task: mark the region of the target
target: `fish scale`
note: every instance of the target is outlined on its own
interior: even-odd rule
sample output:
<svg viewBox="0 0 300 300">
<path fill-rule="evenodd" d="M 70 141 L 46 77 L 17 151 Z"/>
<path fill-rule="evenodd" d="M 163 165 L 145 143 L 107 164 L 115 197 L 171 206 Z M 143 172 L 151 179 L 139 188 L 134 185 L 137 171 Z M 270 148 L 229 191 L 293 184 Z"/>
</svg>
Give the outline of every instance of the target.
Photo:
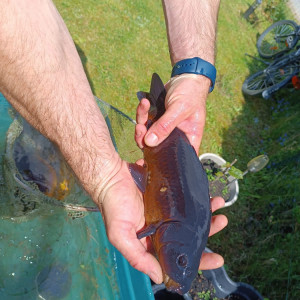
<svg viewBox="0 0 300 300">
<path fill-rule="evenodd" d="M 169 218 L 175 216 L 178 218 L 185 217 L 185 209 L 183 201 L 176 201 L 182 197 L 182 180 L 176 171 L 180 162 L 178 158 L 177 150 L 175 142 L 176 138 L 176 131 L 173 132 L 168 140 L 166 140 L 154 151 L 150 148 L 145 148 L 144 153 L 144 158 L 148 165 L 148 169 L 151 171 L 152 177 L 151 183 L 146 189 L 145 198 L 150 197 L 154 200 L 145 202 L 145 211 L 147 212 L 147 207 L 153 207 L 154 205 L 160 207 L 160 209 L 151 209 L 155 214 L 159 214 L 157 220 Z M 163 194 L 160 190 L 162 185 L 166 186 L 167 190 Z M 147 213 L 146 214 L 146 223 L 148 223 L 148 218 L 154 218 Z M 158 202 L 155 204 L 152 202 Z"/>
</svg>

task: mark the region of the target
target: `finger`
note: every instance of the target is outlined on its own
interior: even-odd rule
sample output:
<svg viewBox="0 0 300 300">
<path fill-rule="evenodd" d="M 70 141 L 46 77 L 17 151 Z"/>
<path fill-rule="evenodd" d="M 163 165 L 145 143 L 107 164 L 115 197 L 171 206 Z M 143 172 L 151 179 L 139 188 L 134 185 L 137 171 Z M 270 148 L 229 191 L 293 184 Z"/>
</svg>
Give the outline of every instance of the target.
<svg viewBox="0 0 300 300">
<path fill-rule="evenodd" d="M 143 244 L 137 238 L 135 230 L 126 231 L 128 230 L 126 229 L 123 230 L 119 228 L 118 231 L 109 234 L 109 239 L 114 246 L 119 250 L 128 261 L 132 267 L 148 275 L 154 282 L 158 284 L 162 282 L 162 271 L 159 263 L 154 256 L 147 252 Z"/>
<path fill-rule="evenodd" d="M 219 209 L 223 207 L 224 207 L 225 203 L 224 199 L 221 197 L 215 197 L 211 199 L 211 206 L 212 212 L 214 212 Z"/>
<path fill-rule="evenodd" d="M 137 124 L 135 128 L 135 140 L 138 146 L 138 147 L 142 149 L 144 146 L 144 137 L 147 131 L 146 126 L 142 124 Z"/>
<path fill-rule="evenodd" d="M 225 228 L 227 226 L 228 222 L 228 220 L 226 216 L 222 215 L 216 215 L 218 216 L 213 216 L 211 222 L 211 226 L 209 234 L 209 236 L 213 235 L 218 232 Z"/>
<path fill-rule="evenodd" d="M 201 258 L 199 269 L 202 270 L 207 270 L 219 268 L 224 265 L 224 260 L 222 256 L 218 254 L 214 253 L 206 253 L 204 252 Z"/>
<path fill-rule="evenodd" d="M 140 166 L 143 166 L 145 162 L 145 160 L 143 159 L 138 159 L 135 163 Z"/>
<path fill-rule="evenodd" d="M 148 99 L 144 98 L 140 101 L 140 102 L 137 108 L 136 115 L 136 121 L 138 124 L 142 124 L 145 125 L 148 119 L 148 114 L 150 107 L 150 103 Z"/>
<path fill-rule="evenodd" d="M 187 137 L 191 144 L 194 148 L 197 154 L 198 156 L 199 154 L 199 150 L 201 142 L 202 136 L 203 135 L 199 136 L 198 136 L 194 134 L 186 134 Z"/>
<path fill-rule="evenodd" d="M 174 108 L 170 106 L 168 110 L 164 113 L 164 115 L 155 122 L 149 129 L 145 137 L 144 141 L 146 145 L 152 147 L 156 146 L 166 139 L 176 126 L 182 122 L 185 118 L 185 114 L 180 111 L 180 109 L 176 110 L 176 107 Z"/>
</svg>

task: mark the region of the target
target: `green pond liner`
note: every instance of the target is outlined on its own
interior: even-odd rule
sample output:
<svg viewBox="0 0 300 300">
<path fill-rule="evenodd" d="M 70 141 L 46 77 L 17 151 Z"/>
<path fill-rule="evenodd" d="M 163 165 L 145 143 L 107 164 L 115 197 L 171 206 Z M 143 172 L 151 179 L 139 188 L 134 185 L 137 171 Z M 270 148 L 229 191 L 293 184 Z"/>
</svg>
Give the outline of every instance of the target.
<svg viewBox="0 0 300 300">
<path fill-rule="evenodd" d="M 111 245 L 107 238 L 102 218 L 99 212 L 80 212 L 67 209 L 71 205 L 96 206 L 78 186 L 74 190 L 74 194 L 66 197 L 66 205 L 57 200 L 47 196 L 24 181 L 9 157 L 8 149 L 14 149 L 8 143 L 6 137 L 13 127 L 15 112 L 0 93 L 0 131 L 1 135 L 0 152 L 1 171 L 0 178 L 0 299 L 11 300 L 22 300 L 43 299 L 52 300 L 63 299 L 67 300 L 86 299 L 123 299 L 127 300 L 144 299 L 154 299 L 149 277 L 131 267 L 124 257 Z M 141 157 L 141 153 L 137 149 L 133 139 L 134 133 L 134 122 L 121 112 L 101 100 L 96 99 L 109 128 L 115 146 L 122 158 L 131 162 Z M 15 143 L 20 138 L 21 134 L 17 130 L 8 138 Z M 21 120 L 16 129 L 25 127 Z M 21 143 L 26 143 L 28 136 Z"/>
</svg>

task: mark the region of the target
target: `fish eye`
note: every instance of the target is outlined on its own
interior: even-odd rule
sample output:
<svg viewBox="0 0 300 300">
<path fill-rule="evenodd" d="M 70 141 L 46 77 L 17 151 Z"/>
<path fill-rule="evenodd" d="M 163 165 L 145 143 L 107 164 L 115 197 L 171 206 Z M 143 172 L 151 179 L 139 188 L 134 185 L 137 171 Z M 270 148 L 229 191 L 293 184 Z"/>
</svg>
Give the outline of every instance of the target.
<svg viewBox="0 0 300 300">
<path fill-rule="evenodd" d="M 177 257 L 177 264 L 181 267 L 186 267 L 187 263 L 188 263 L 187 256 L 184 254 L 180 255 Z"/>
</svg>

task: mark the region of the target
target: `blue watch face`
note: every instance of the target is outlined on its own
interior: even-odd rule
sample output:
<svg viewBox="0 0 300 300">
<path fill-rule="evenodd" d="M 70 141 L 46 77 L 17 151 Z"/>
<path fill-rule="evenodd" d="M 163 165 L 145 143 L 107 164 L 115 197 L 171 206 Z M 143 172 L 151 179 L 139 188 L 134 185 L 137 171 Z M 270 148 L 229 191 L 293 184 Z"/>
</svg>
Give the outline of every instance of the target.
<svg viewBox="0 0 300 300">
<path fill-rule="evenodd" d="M 193 57 L 195 58 L 185 59 L 180 61 L 175 64 L 172 71 L 171 77 L 185 73 L 188 73 L 202 75 L 208 77 L 211 81 L 211 86 L 209 92 L 213 90 L 215 82 L 216 76 L 216 68 L 210 63 L 198 57 Z"/>
</svg>

